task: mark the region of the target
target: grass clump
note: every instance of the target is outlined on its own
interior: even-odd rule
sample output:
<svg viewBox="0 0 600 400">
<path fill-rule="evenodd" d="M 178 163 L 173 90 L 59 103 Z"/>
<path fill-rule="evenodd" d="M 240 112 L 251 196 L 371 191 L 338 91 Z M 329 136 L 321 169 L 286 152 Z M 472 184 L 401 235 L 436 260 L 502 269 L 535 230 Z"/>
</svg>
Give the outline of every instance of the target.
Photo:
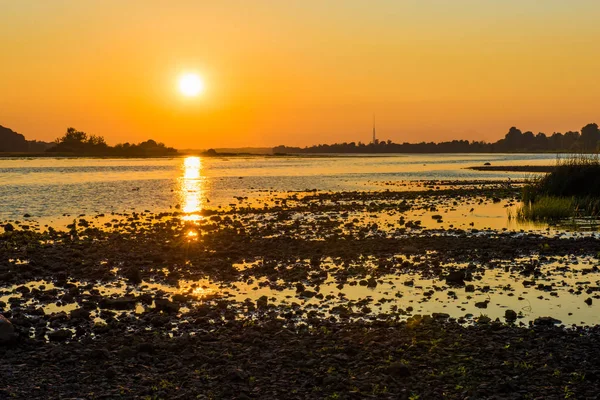
<svg viewBox="0 0 600 400">
<path fill-rule="evenodd" d="M 564 159 L 560 158 L 557 159 L 557 164 L 554 170 L 542 177 L 534 180 L 524 188 L 523 197 L 524 202 L 535 202 L 537 197 L 549 196 L 562 197 L 576 197 L 580 198 L 593 197 L 600 197 L 600 158 L 598 154 L 591 155 L 585 154 L 583 155 L 572 155 Z"/>
<path fill-rule="evenodd" d="M 596 216 L 600 208 L 600 158 L 598 154 L 583 154 L 581 155 L 571 155 L 566 158 L 558 158 L 555 169 L 544 176 L 532 179 L 529 184 L 524 187 L 522 198 L 524 204 L 517 212 L 517 218 L 523 220 L 545 221 L 569 218 L 579 216 Z"/>
<path fill-rule="evenodd" d="M 573 198 L 567 198 L 545 196 L 537 198 L 535 202 L 526 203 L 517 210 L 517 219 L 521 220 L 542 221 L 570 218 L 575 215 L 576 203 Z"/>
</svg>

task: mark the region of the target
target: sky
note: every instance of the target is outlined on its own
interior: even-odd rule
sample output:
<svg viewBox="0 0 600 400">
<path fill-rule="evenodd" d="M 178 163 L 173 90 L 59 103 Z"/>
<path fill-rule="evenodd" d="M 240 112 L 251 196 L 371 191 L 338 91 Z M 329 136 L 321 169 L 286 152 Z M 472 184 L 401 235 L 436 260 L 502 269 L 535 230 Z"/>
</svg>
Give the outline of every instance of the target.
<svg viewBox="0 0 600 400">
<path fill-rule="evenodd" d="M 177 148 L 195 148 L 291 145 L 302 146 L 320 143 L 371 141 L 372 117 L 376 114 L 378 138 L 401 142 L 436 141 L 458 139 L 494 141 L 504 136 L 512 125 L 535 133 L 577 130 L 589 122 L 600 122 L 600 2 L 593 0 L 275 0 L 205 1 L 112 0 L 94 1 L 66 0 L 0 0 L 0 124 L 36 140 L 52 141 L 71 127 L 105 137 L 108 143 L 137 142 L 151 138 Z M 197 97 L 185 97 L 178 89 L 178 78 L 187 73 L 199 74 L 206 90 Z"/>
</svg>

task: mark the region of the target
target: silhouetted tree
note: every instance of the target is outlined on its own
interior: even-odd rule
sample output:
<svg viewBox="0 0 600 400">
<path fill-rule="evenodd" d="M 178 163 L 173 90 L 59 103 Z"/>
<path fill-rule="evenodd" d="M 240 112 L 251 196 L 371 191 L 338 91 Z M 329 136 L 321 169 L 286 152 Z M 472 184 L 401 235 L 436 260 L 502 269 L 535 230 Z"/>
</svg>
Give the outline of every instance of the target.
<svg viewBox="0 0 600 400">
<path fill-rule="evenodd" d="M 589 151 L 594 151 L 598 148 L 598 143 L 600 140 L 600 132 L 596 123 L 592 123 L 587 125 L 581 129 L 581 136 L 582 146 L 584 150 Z"/>
<path fill-rule="evenodd" d="M 56 139 L 54 146 L 46 151 L 83 155 L 105 155 L 128 156 L 160 156 L 176 154 L 177 150 L 173 148 L 166 147 L 163 143 L 158 143 L 153 140 L 147 140 L 136 145 L 128 143 L 118 144 L 113 147 L 108 146 L 105 140 L 102 136 L 90 135 L 82 131 L 78 131 L 74 128 L 69 128 L 63 137 Z"/>
</svg>

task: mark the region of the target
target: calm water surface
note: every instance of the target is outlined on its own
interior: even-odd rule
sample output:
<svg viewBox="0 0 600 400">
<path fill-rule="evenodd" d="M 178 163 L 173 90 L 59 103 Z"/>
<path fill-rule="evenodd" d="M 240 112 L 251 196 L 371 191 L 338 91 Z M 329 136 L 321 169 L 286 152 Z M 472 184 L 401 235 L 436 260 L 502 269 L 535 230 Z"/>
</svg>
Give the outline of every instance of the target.
<svg viewBox="0 0 600 400">
<path fill-rule="evenodd" d="M 210 202 L 210 207 L 223 206 L 236 202 L 235 196 L 254 198 L 266 195 L 266 191 L 294 191 L 310 189 L 342 191 L 351 190 L 383 190 L 382 183 L 387 181 L 426 180 L 518 179 L 532 175 L 524 173 L 470 171 L 464 168 L 489 162 L 493 165 L 541 165 L 554 163 L 556 154 L 472 154 L 424 155 L 301 157 L 268 157 L 264 156 L 217 158 L 180 157 L 167 159 L 22 158 L 0 158 L 0 220 L 20 218 L 26 213 L 39 220 L 59 219 L 65 214 L 78 214 L 150 210 L 160 211 L 179 204 L 185 212 L 197 211 Z"/>
</svg>

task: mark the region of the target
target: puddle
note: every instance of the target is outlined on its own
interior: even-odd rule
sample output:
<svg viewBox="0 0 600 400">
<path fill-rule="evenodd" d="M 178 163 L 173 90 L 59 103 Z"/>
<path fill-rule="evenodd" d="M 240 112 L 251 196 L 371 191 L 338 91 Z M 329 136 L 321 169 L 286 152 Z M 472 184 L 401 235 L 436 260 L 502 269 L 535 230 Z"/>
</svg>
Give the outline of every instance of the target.
<svg viewBox="0 0 600 400">
<path fill-rule="evenodd" d="M 23 285 L 31 291 L 24 294 L 22 285 L 0 289 L 0 301 L 12 305 L 16 298 L 23 308 L 36 309 L 41 307 L 48 316 L 62 312 L 68 313 L 81 306 L 81 302 L 92 296 L 106 298 L 137 297 L 135 309 L 112 311 L 132 315 L 138 315 L 155 307 L 154 298 L 163 297 L 172 300 L 178 295 L 187 296 L 181 300 L 189 300 L 179 311 L 180 316 L 203 304 L 213 305 L 215 301 L 227 300 L 235 303 L 229 307 L 237 310 L 240 318 L 255 318 L 254 313 L 246 307 L 248 300 L 255 304 L 266 299 L 268 304 L 285 309 L 303 310 L 298 315 L 300 319 L 307 316 L 345 318 L 349 319 L 374 318 L 381 314 L 399 314 L 403 318 L 418 314 L 446 313 L 453 318 L 468 320 L 482 315 L 503 320 L 506 310 L 514 310 L 519 316 L 517 322 L 527 323 L 540 316 L 551 316 L 560 320 L 565 324 L 588 325 L 600 323 L 600 316 L 596 308 L 600 302 L 600 264 L 597 258 L 586 257 L 558 258 L 542 261 L 534 257 L 514 260 L 494 260 L 487 267 L 462 264 L 445 264 L 444 269 L 474 269 L 473 280 L 465 282 L 465 286 L 453 286 L 437 278 L 431 278 L 415 273 L 389 274 L 376 277 L 349 278 L 342 284 L 337 273 L 345 266 L 330 259 L 322 263 L 323 279 L 317 286 L 289 284 L 282 280 L 252 279 L 227 284 L 214 282 L 207 279 L 196 281 L 180 280 L 178 286 L 144 282 L 137 286 L 128 285 L 124 280 L 102 285 L 83 282 L 70 282 L 80 288 L 79 294 L 70 302 L 59 300 L 69 291 L 44 281 L 36 281 Z M 364 259 L 362 267 L 366 271 L 373 271 L 381 260 Z M 242 272 L 256 266 L 257 261 L 237 266 Z M 536 276 L 521 274 L 533 263 Z M 92 319 L 98 321 L 101 311 L 92 312 Z M 150 301 L 139 300 L 145 295 L 150 295 Z M 585 299 L 591 299 L 591 305 L 584 303 Z"/>
</svg>

